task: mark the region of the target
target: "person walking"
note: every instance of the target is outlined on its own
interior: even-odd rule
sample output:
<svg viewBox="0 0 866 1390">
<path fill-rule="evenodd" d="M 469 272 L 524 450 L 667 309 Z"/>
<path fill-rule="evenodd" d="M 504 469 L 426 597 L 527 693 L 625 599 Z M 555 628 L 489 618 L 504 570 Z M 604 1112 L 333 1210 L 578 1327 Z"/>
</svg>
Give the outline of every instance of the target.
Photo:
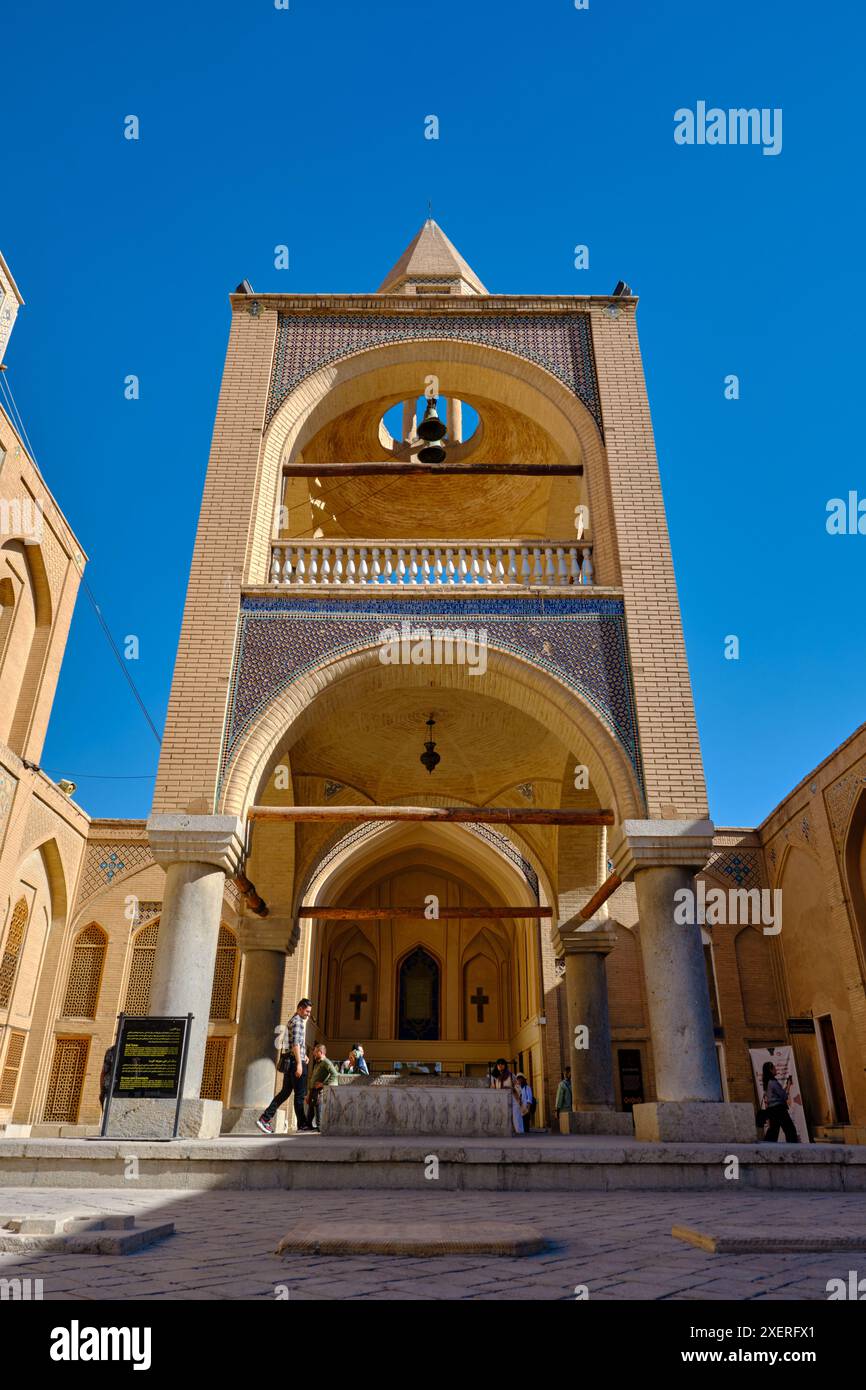
<svg viewBox="0 0 866 1390">
<path fill-rule="evenodd" d="M 310 999 L 302 998 L 298 1003 L 296 1009 L 287 1026 L 288 1048 L 282 1050 L 285 1067 L 282 1087 L 256 1121 L 257 1126 L 264 1134 L 274 1134 L 273 1119 L 277 1110 L 290 1096 L 294 1097 L 294 1109 L 299 1132 L 311 1128 L 306 1118 L 304 1107 L 307 1084 L 306 1025 L 312 1010 Z"/>
<path fill-rule="evenodd" d="M 325 1087 L 336 1083 L 339 1073 L 337 1067 L 326 1055 L 326 1046 L 322 1043 L 317 1043 L 313 1050 L 312 1059 L 312 1068 L 310 1072 L 307 1101 L 307 1121 L 309 1129 L 320 1130 L 322 1097 Z"/>
<path fill-rule="evenodd" d="M 571 1068 L 567 1067 L 562 1075 L 558 1085 L 555 1100 L 555 1111 L 559 1122 L 561 1114 L 571 1112 L 573 1100 L 571 1077 Z M 561 1122 L 556 1126 L 561 1132 Z"/>
<path fill-rule="evenodd" d="M 114 1060 L 115 1050 L 115 1045 L 113 1044 L 105 1052 L 99 1080 L 99 1093 L 100 1107 L 104 1110 L 105 1102 L 110 1084 Z"/>
<path fill-rule="evenodd" d="M 494 1089 L 508 1090 L 511 1094 L 512 1122 L 515 1133 L 520 1134 L 524 1133 L 523 1119 L 515 1077 L 511 1072 L 506 1059 L 498 1058 L 490 1075 L 490 1086 Z"/>
<path fill-rule="evenodd" d="M 778 1142 L 779 1130 L 782 1129 L 787 1143 L 799 1143 L 799 1136 L 789 1111 L 789 1098 L 794 1079 L 790 1075 L 784 1087 L 776 1076 L 776 1067 L 772 1062 L 768 1061 L 763 1064 L 762 1079 L 764 1088 L 768 1121 L 764 1142 Z"/>
</svg>

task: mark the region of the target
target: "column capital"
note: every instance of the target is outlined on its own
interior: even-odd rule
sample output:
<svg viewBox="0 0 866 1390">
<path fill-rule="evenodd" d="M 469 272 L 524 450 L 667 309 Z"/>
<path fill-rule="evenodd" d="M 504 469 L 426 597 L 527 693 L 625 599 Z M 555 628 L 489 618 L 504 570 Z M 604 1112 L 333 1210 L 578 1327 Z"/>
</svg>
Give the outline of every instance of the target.
<svg viewBox="0 0 866 1390">
<path fill-rule="evenodd" d="M 617 939 L 616 928 L 618 924 L 610 918 L 595 917 L 579 925 L 573 925 L 577 919 L 562 923 L 551 931 L 551 941 L 556 955 L 595 954 L 605 956 L 613 950 Z"/>
<path fill-rule="evenodd" d="M 243 917 L 238 923 L 236 930 L 239 946 L 242 952 L 259 951 L 271 951 L 286 955 L 288 954 L 294 922 L 292 918 L 273 918 L 269 916 L 266 920 L 254 917 Z"/>
<path fill-rule="evenodd" d="M 244 853 L 244 825 L 236 816 L 200 815 L 181 813 L 168 813 L 150 816 L 146 827 L 150 848 L 156 862 L 164 868 L 177 863 L 204 863 L 219 868 L 228 876 L 233 876 L 239 869 Z"/>
<path fill-rule="evenodd" d="M 644 868 L 672 867 L 693 868 L 697 872 L 706 865 L 713 848 L 714 825 L 708 820 L 626 820 L 622 823 L 620 843 L 611 850 L 613 869 L 623 880 L 631 879 L 635 871 Z"/>
</svg>

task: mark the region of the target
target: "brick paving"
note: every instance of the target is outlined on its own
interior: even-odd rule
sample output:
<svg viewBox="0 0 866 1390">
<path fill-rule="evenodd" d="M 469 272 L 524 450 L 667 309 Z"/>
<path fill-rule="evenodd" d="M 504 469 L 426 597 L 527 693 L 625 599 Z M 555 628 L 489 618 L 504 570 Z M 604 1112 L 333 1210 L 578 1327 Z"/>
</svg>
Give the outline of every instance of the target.
<svg viewBox="0 0 866 1390">
<path fill-rule="evenodd" d="M 825 1300 L 827 1279 L 846 1278 L 851 1268 L 866 1276 L 866 1253 L 712 1256 L 672 1239 L 670 1229 L 679 1222 L 709 1229 L 780 1230 L 807 1233 L 844 1233 L 863 1222 L 863 1195 L 813 1193 L 489 1193 L 426 1193 L 239 1191 L 162 1191 L 132 1187 L 128 1190 L 4 1188 L 0 1194 L 3 1213 L 127 1213 L 174 1221 L 177 1234 L 160 1244 L 129 1256 L 0 1255 L 0 1277 L 42 1278 L 45 1299 L 122 1300 L 126 1299 L 221 1300 L 293 1299 L 488 1300 L 572 1300 L 578 1285 L 586 1285 L 592 1300 Z M 273 1251 L 298 1212 L 319 1218 L 417 1221 L 426 1217 L 463 1224 L 474 1219 L 531 1221 L 552 1243 L 545 1253 L 524 1258 L 335 1256 L 282 1260 Z"/>
</svg>

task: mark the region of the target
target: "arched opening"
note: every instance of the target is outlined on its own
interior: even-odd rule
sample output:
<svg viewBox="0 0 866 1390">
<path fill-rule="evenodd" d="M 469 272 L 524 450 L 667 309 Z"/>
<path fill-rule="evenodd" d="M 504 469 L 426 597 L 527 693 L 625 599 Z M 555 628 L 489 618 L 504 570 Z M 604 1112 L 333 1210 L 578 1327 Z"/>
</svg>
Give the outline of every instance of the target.
<svg viewBox="0 0 866 1390">
<path fill-rule="evenodd" d="M 0 547 L 0 703 L 0 742 L 5 742 L 20 756 L 24 755 L 39 688 L 39 676 L 44 662 L 51 630 L 52 612 L 50 592 L 41 547 L 14 538 Z"/>
<path fill-rule="evenodd" d="M 866 788 L 860 792 L 850 820 L 844 846 L 844 862 L 852 910 L 854 915 L 860 953 L 861 966 L 866 980 Z"/>
<path fill-rule="evenodd" d="M 107 934 L 93 922 L 78 934 L 74 943 L 61 1016 L 65 1018 L 80 1018 L 95 1019 L 107 948 Z"/>
<path fill-rule="evenodd" d="M 398 1019 L 397 1036 L 399 1040 L 431 1042 L 440 1038 L 440 989 L 441 969 L 438 961 L 424 946 L 418 946 L 403 959 L 398 968 Z"/>
</svg>

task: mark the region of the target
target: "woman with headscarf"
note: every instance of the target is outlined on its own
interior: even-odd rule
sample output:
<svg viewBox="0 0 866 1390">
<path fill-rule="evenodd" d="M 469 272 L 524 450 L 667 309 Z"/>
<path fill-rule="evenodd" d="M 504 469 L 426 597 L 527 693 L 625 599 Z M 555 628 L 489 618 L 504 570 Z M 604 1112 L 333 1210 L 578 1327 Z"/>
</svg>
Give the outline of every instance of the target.
<svg viewBox="0 0 866 1390">
<path fill-rule="evenodd" d="M 511 1094 L 512 1112 L 512 1121 L 515 1133 L 524 1134 L 523 1118 L 517 1082 L 509 1067 L 508 1062 L 503 1058 L 498 1058 L 490 1075 L 490 1086 L 494 1089 L 508 1090 Z"/>
</svg>

